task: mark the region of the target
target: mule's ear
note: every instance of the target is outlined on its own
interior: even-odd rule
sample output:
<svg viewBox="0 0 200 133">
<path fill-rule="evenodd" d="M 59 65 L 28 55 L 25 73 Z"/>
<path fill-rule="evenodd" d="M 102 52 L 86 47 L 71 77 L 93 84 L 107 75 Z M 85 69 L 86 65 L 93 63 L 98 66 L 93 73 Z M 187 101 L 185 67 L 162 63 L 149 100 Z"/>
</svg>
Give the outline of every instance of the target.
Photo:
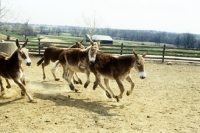
<svg viewBox="0 0 200 133">
<path fill-rule="evenodd" d="M 100 40 L 97 41 L 98 46 L 100 46 Z"/>
<path fill-rule="evenodd" d="M 80 43 L 83 43 L 84 39 L 82 39 Z"/>
<path fill-rule="evenodd" d="M 25 47 L 27 45 L 28 39 L 28 37 L 25 42 L 22 46 L 23 47 Z"/>
<path fill-rule="evenodd" d="M 94 43 L 91 39 L 90 37 L 90 42 L 92 46 Z"/>
<path fill-rule="evenodd" d="M 145 57 L 147 55 L 148 51 L 144 52 L 146 53 L 143 53 L 142 57 Z"/>
<path fill-rule="evenodd" d="M 16 45 L 19 49 L 20 47 L 19 42 L 17 38 L 16 40 Z"/>
<path fill-rule="evenodd" d="M 134 49 L 132 49 L 133 53 L 134 54 L 137 59 L 138 57 L 139 56 L 135 53 Z"/>
</svg>

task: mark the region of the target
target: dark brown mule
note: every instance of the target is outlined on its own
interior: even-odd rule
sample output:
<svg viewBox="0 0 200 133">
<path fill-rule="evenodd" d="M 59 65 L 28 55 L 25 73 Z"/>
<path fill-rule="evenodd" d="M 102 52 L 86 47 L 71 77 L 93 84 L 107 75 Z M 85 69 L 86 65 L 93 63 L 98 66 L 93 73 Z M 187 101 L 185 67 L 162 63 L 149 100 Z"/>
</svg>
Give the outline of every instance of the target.
<svg viewBox="0 0 200 133">
<path fill-rule="evenodd" d="M 24 96 L 26 94 L 31 102 L 33 99 L 28 93 L 26 90 L 25 85 L 25 76 L 24 74 L 21 65 L 23 59 L 28 67 L 29 66 L 31 65 L 31 61 L 28 55 L 28 49 L 25 48 L 26 44 L 27 46 L 28 38 L 26 41 L 22 46 L 21 48 L 18 41 L 18 39 L 16 39 L 16 44 L 17 48 L 14 53 L 10 56 L 9 57 L 4 54 L 1 53 L 0 56 L 0 83 L 2 95 L 4 92 L 4 88 L 2 82 L 2 77 L 6 79 L 11 79 L 20 87 L 22 91 L 21 90 L 21 95 Z"/>
<path fill-rule="evenodd" d="M 89 61 L 93 61 L 95 58 L 96 53 L 99 49 L 100 42 L 95 42 L 95 43 L 91 41 L 91 46 L 83 50 L 84 49 L 80 49 L 74 48 L 76 49 L 71 49 L 63 50 L 59 57 L 59 61 L 63 68 L 63 77 L 69 84 L 70 89 L 73 90 L 78 91 L 74 86 L 72 80 L 73 74 L 76 72 L 86 73 L 87 77 L 87 80 L 85 84 L 84 85 L 85 88 L 89 85 L 90 81 L 89 74 L 90 76 Z"/>
<path fill-rule="evenodd" d="M 54 67 L 52 67 L 51 71 L 54 77 L 55 81 L 58 81 L 59 79 L 60 78 L 56 78 L 55 72 L 56 68 L 55 67 L 59 64 L 58 60 L 60 53 L 65 49 L 69 49 L 67 48 L 60 48 L 53 46 L 49 46 L 45 51 L 43 57 L 37 62 L 37 66 L 39 66 L 42 62 L 43 76 L 43 81 L 46 77 L 44 69 L 46 65 L 47 66 L 50 62 L 51 60 L 51 62 L 55 62 Z M 80 42 L 74 42 L 76 43 L 69 47 L 70 48 L 79 48 L 83 49 L 85 48 L 82 44 L 83 40 Z M 79 83 L 82 83 L 79 77 L 77 75 L 78 81 L 75 82 Z"/>
<path fill-rule="evenodd" d="M 133 55 L 129 55 L 115 56 L 115 55 L 98 52 L 96 56 L 96 60 L 90 63 L 90 69 L 94 74 L 96 78 L 96 80 L 94 83 L 93 89 L 95 89 L 97 86 L 98 85 L 103 89 L 105 89 L 102 84 L 101 81 L 100 77 L 103 76 L 104 78 L 105 84 L 107 89 L 111 92 L 112 96 L 113 97 L 117 99 L 118 102 L 120 97 L 121 99 L 124 91 L 124 87 L 121 80 L 125 79 L 131 84 L 131 88 L 128 92 L 127 90 L 127 95 L 130 95 L 132 92 L 134 87 L 134 83 L 131 78 L 130 76 L 130 72 L 133 67 L 140 73 L 140 78 L 144 79 L 146 76 L 146 74 L 144 68 L 144 61 L 143 56 L 144 58 L 147 53 L 146 51 L 142 56 L 136 54 L 133 49 Z M 109 84 L 109 79 L 114 80 L 116 81 L 118 85 L 120 90 L 120 94 L 119 96 L 115 96 L 115 94 L 113 93 Z"/>
<path fill-rule="evenodd" d="M 12 88 L 11 87 L 10 83 L 8 79 L 5 79 L 7 84 L 6 87 L 6 88 L 10 89 L 8 88 Z M 6 53 L 2 52 L 0 52 L 0 55 L 2 55 L 8 58 L 10 56 Z M 22 66 L 21 69 L 23 70 Z M 26 54 L 28 54 L 27 52 Z"/>
<path fill-rule="evenodd" d="M 9 57 L 10 56 L 6 53 L 2 52 L 0 52 L 0 55 L 5 57 Z M 8 80 L 9 79 L 5 79 L 7 83 L 6 88 L 11 88 L 11 86 Z"/>
</svg>

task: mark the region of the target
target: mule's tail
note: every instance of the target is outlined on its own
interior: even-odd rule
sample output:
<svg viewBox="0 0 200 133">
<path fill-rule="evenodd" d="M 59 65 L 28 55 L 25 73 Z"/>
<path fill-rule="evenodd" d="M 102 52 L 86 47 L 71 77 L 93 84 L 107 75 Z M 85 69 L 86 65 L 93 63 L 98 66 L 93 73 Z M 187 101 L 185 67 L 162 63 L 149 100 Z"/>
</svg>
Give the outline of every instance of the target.
<svg viewBox="0 0 200 133">
<path fill-rule="evenodd" d="M 43 57 L 37 62 L 37 66 L 38 66 L 44 61 L 44 57 Z"/>
</svg>

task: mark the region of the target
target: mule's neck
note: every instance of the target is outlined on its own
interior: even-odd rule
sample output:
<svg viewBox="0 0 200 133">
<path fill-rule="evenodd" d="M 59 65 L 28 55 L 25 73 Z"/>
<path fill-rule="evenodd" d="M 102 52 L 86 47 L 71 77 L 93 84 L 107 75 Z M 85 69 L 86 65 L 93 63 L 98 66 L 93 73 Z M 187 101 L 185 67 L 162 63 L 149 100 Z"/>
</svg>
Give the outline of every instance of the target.
<svg viewBox="0 0 200 133">
<path fill-rule="evenodd" d="M 7 64 L 9 64 L 9 66 L 12 66 L 16 68 L 20 68 L 22 62 L 23 61 L 19 59 L 17 49 L 7 60 Z"/>
</svg>

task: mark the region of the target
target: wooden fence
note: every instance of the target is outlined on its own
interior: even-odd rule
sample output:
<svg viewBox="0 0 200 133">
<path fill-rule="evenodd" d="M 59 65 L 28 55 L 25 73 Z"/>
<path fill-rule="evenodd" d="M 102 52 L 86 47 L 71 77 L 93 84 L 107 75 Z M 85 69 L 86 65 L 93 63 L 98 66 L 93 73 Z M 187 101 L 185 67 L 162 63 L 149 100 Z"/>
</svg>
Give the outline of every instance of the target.
<svg viewBox="0 0 200 133">
<path fill-rule="evenodd" d="M 148 50 L 148 54 L 146 58 L 150 59 L 159 60 L 162 62 L 163 62 L 166 60 L 185 60 L 189 62 L 192 61 L 199 62 L 200 64 L 200 49 L 193 49 L 177 48 L 165 45 L 161 46 L 153 45 L 155 46 L 149 45 L 134 45 L 123 43 L 121 45 L 101 44 L 100 49 L 102 51 L 106 53 L 117 54 L 121 55 L 126 54 L 132 54 L 132 50 L 133 48 L 136 52 L 137 53 L 141 54 Z M 30 40 L 27 46 L 27 47 L 29 50 L 30 54 L 42 56 L 44 52 L 44 50 L 50 45 L 48 44 L 53 44 L 57 47 L 63 48 L 67 48 L 73 44 L 74 43 L 65 43 L 45 42 L 31 42 Z M 85 46 L 86 47 L 90 45 L 89 43 L 86 43 Z"/>
</svg>

